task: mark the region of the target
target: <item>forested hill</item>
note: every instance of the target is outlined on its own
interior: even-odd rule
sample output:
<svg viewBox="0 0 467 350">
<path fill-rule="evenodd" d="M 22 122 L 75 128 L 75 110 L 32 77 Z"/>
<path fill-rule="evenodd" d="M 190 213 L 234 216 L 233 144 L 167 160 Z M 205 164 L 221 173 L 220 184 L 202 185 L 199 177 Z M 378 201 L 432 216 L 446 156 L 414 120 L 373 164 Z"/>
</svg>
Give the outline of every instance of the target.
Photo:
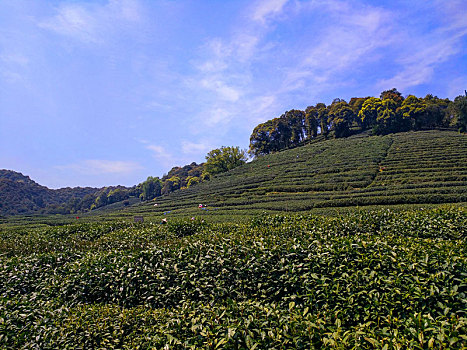
<svg viewBox="0 0 467 350">
<path fill-rule="evenodd" d="M 25 214 L 29 214 L 34 212 L 41 213 L 48 213 L 61 212 L 64 207 L 69 204 L 81 201 L 87 196 L 91 196 L 99 190 L 98 188 L 92 188 L 88 187 L 84 188 L 65 188 L 54 190 L 38 184 L 27 176 L 15 171 L 0 169 L 0 214 L 4 215 Z"/>
<path fill-rule="evenodd" d="M 183 167 L 174 167 L 160 179 L 156 177 L 150 177 L 145 181 L 132 187 L 116 186 L 109 186 L 101 188 L 81 187 L 70 188 L 52 189 L 40 185 L 21 173 L 9 170 L 0 169 L 0 215 L 37 214 L 80 214 L 115 203 L 121 203 L 117 206 L 126 206 L 142 200 L 146 200 L 184 188 L 197 183 L 202 178 L 203 165 L 194 162 Z"/>
</svg>

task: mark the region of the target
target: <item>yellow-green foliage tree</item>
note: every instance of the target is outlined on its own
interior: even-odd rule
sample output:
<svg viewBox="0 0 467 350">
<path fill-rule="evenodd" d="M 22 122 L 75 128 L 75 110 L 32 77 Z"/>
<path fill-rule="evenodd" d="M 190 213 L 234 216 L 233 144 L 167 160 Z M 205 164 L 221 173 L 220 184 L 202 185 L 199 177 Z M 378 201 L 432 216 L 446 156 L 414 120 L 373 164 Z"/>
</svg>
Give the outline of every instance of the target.
<svg viewBox="0 0 467 350">
<path fill-rule="evenodd" d="M 225 172 L 241 165 L 245 163 L 248 159 L 247 154 L 245 150 L 241 150 L 238 146 L 234 147 L 228 147 L 222 146 L 221 148 L 212 150 L 207 154 L 204 169 L 207 174 L 214 175 L 220 173 Z"/>
</svg>

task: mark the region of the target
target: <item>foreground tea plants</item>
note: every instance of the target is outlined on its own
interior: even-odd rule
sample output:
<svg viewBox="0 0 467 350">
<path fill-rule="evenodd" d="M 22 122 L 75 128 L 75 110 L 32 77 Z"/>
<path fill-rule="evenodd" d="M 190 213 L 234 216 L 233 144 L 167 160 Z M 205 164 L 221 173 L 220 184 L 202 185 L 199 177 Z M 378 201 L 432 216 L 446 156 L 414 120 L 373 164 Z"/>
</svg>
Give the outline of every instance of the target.
<svg viewBox="0 0 467 350">
<path fill-rule="evenodd" d="M 437 209 L 401 212 L 382 211 L 356 213 L 338 217 L 304 216 L 260 216 L 245 224 L 211 224 L 183 221 L 163 225 L 118 223 L 72 225 L 45 229 L 18 229 L 2 232 L 0 238 L 0 348 L 78 349 L 100 348 L 211 349 L 319 349 L 324 348 L 353 349 L 460 349 L 467 345 L 467 249 L 466 241 L 467 214 L 465 209 Z"/>
</svg>

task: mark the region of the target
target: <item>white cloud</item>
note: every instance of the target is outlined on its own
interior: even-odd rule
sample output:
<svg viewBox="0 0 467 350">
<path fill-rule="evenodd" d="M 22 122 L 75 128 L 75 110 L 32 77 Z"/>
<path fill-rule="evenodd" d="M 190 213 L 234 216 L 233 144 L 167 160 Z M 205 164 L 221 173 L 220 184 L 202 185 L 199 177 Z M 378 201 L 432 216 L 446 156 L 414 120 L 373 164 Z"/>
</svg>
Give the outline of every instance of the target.
<svg viewBox="0 0 467 350">
<path fill-rule="evenodd" d="M 188 141 L 184 140 L 183 142 L 182 140 L 182 152 L 185 154 L 197 154 L 205 152 L 207 153 L 212 147 L 211 143 L 208 141 L 195 143 L 195 142 Z"/>
<path fill-rule="evenodd" d="M 216 38 L 209 40 L 203 49 L 207 52 L 205 60 L 197 64 L 198 75 L 190 78 L 188 86 L 200 92 L 215 92 L 216 99 L 205 99 L 210 102 L 198 113 L 202 118 L 202 124 L 197 127 L 217 128 L 223 127 L 222 133 L 226 134 L 225 130 L 234 126 L 248 128 L 259 122 L 272 118 L 286 108 L 285 99 L 296 93 L 302 94 L 306 91 L 311 91 L 316 95 L 332 86 L 346 84 L 339 75 L 378 59 L 377 50 L 393 44 L 391 36 L 393 13 L 378 7 L 356 4 L 338 0 L 302 2 L 281 0 L 274 1 L 259 1 L 249 8 L 251 12 L 245 21 L 237 24 L 235 30 L 229 38 L 223 40 Z M 279 26 L 286 25 L 285 18 L 290 22 L 295 22 L 303 29 L 297 40 L 302 42 L 300 46 L 295 42 L 288 42 L 276 35 L 276 30 Z M 322 25 L 308 28 L 303 22 L 308 16 L 311 24 L 324 18 Z M 270 77 L 257 75 L 265 66 Z M 269 77 L 271 84 L 267 83 Z"/>
<path fill-rule="evenodd" d="M 355 69 L 377 59 L 376 51 L 381 48 L 388 47 L 394 42 L 391 36 L 393 13 L 376 7 L 351 5 L 342 1 L 327 1 L 322 3 L 314 2 L 308 7 L 303 7 L 300 11 L 308 11 L 327 18 L 330 24 L 322 27 L 308 49 L 303 50 L 303 54 L 299 54 L 298 63 L 295 67 L 291 65 L 289 69 L 282 88 L 284 92 L 302 89 L 307 86 L 318 86 L 322 88 L 327 84 L 336 84 L 331 82 L 342 80 L 339 76 L 344 72 Z"/>
<path fill-rule="evenodd" d="M 119 30 L 123 22 L 133 22 L 137 21 L 141 18 L 139 6 L 137 1 L 129 0 L 112 0 L 104 5 L 88 4 L 64 3 L 60 4 L 56 11 L 56 15 L 53 17 L 40 22 L 38 26 L 45 29 L 50 30 L 58 34 L 72 38 L 85 43 L 99 43 L 104 41 L 106 35 L 113 30 Z"/>
<path fill-rule="evenodd" d="M 200 81 L 202 87 L 212 91 L 216 92 L 220 98 L 227 101 L 234 102 L 238 100 L 241 94 L 239 90 L 233 87 L 228 85 L 223 81 L 214 77 L 208 77 Z"/>
<path fill-rule="evenodd" d="M 99 40 L 98 24 L 95 17 L 87 10 L 81 6 L 74 4 L 65 4 L 57 10 L 57 15 L 51 19 L 40 23 L 39 26 L 43 28 L 51 30 L 59 34 L 75 38 L 85 42 L 98 42 Z"/>
<path fill-rule="evenodd" d="M 272 17 L 277 14 L 281 13 L 284 6 L 289 0 L 264 0 L 257 3 L 252 15 L 252 19 L 260 22 L 264 23 L 268 17 Z"/>
<path fill-rule="evenodd" d="M 438 66 L 447 61 L 457 54 L 461 53 L 463 48 L 462 43 L 463 38 L 467 35 L 467 21 L 457 21 L 455 26 L 452 22 L 437 28 L 432 31 L 414 38 L 403 37 L 404 46 L 400 52 L 399 57 L 396 61 L 400 66 L 399 72 L 390 78 L 381 80 L 376 84 L 381 88 L 385 88 L 397 86 L 401 90 L 414 86 L 430 82 Z"/>
<path fill-rule="evenodd" d="M 89 160 L 85 160 L 75 163 L 64 165 L 55 166 L 56 169 L 62 170 L 73 171 L 81 174 L 88 175 L 115 174 L 128 174 L 143 169 L 138 163 L 127 161 L 117 161 L 105 160 L 91 159 Z"/>
<path fill-rule="evenodd" d="M 271 21 L 282 12 L 287 0 L 275 0 L 271 1 L 259 1 L 247 9 L 250 13 L 242 23 L 238 23 L 228 39 L 210 38 L 203 47 L 203 55 L 206 59 L 193 63 L 198 73 L 193 76 L 185 79 L 185 84 L 190 90 L 197 91 L 207 102 L 195 119 L 201 120 L 201 124 L 193 128 L 197 129 L 205 127 L 210 128 L 216 128 L 220 125 L 224 128 L 221 133 L 225 133 L 233 121 L 238 119 L 257 120 L 257 106 L 253 104 L 261 97 L 262 91 L 256 91 L 252 88 L 254 76 L 253 70 L 256 64 L 261 64 L 261 59 L 265 58 L 262 54 L 274 46 L 269 42 L 262 41 L 271 29 Z M 214 92 L 215 99 L 209 96 Z"/>
<path fill-rule="evenodd" d="M 145 144 L 145 148 L 150 151 L 151 151 L 153 158 L 157 160 L 163 167 L 172 167 L 175 163 L 175 157 L 168 151 L 162 146 L 158 145 L 151 144 L 147 141 L 139 141 L 144 144 Z"/>
</svg>

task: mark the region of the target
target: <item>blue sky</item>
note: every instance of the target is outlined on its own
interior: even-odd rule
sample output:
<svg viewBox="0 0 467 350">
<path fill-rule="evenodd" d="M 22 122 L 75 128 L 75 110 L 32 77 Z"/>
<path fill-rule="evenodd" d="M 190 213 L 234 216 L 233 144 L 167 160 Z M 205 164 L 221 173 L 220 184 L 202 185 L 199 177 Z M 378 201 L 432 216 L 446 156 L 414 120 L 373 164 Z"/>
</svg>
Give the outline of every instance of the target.
<svg viewBox="0 0 467 350">
<path fill-rule="evenodd" d="M 424 96 L 428 93 L 452 99 L 467 89 L 467 2 L 463 0 L 360 1 L 334 0 L 319 1 L 309 0 L 170 0 L 44 1 L 0 0 L 0 168 L 22 172 L 41 184 L 52 188 L 81 186 L 134 185 L 151 176 L 161 176 L 174 166 L 203 161 L 208 150 L 222 146 L 248 147 L 250 134 L 256 125 L 292 109 L 303 109 L 318 102 L 330 103 L 336 97 L 348 100 L 352 97 L 379 96 L 380 92 L 395 87 L 405 95 Z"/>
</svg>

